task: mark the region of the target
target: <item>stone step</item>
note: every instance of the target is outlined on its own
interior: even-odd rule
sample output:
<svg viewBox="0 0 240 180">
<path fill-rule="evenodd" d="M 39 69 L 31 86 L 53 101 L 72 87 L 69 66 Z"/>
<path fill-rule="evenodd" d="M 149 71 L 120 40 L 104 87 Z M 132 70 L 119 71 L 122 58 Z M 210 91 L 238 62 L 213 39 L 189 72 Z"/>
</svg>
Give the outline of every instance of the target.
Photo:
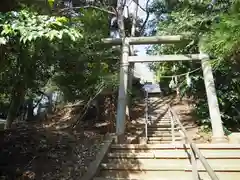
<svg viewBox="0 0 240 180">
<path fill-rule="evenodd" d="M 190 150 L 151 150 L 133 151 L 135 150 L 130 151 L 122 150 L 124 151 L 117 150 L 120 152 L 113 152 L 108 154 L 107 157 L 110 158 L 124 158 L 128 159 L 137 158 L 142 159 L 140 158 L 147 159 L 187 159 L 189 158 Z M 203 155 L 206 159 L 225 159 L 238 160 L 238 161 L 240 165 L 240 151 L 238 150 L 222 150 L 214 151 L 207 149 L 209 150 L 203 150 L 201 151 Z"/>
<path fill-rule="evenodd" d="M 192 172 L 180 171 L 129 171 L 121 171 L 107 170 L 101 172 L 101 179 L 93 179 L 96 180 L 105 180 L 102 178 L 107 178 L 107 180 L 117 180 L 115 179 L 122 180 L 149 180 L 193 180 Z M 216 173 L 219 178 L 219 180 L 239 180 L 240 176 L 240 172 L 216 172 Z M 200 179 L 205 180 L 211 180 L 207 172 L 199 172 L 199 175 Z"/>
<path fill-rule="evenodd" d="M 160 132 L 158 133 L 148 133 L 148 137 L 172 137 L 172 136 L 171 132 L 162 133 Z M 175 132 L 174 136 L 175 134 L 175 137 L 181 137 L 181 134 L 179 132 Z"/>
<path fill-rule="evenodd" d="M 150 126 L 152 127 L 148 127 L 148 131 L 171 131 L 171 128 L 165 128 L 154 126 Z M 194 126 L 186 126 L 185 129 L 187 130 L 195 128 Z M 177 131 L 181 129 L 180 127 L 176 127 L 175 126 L 174 131 Z"/>
<path fill-rule="evenodd" d="M 189 159 L 137 159 L 131 158 L 133 159 L 110 159 L 108 163 L 102 163 L 100 168 L 104 169 L 115 170 L 119 169 L 120 171 L 122 170 L 135 171 L 143 170 L 141 171 L 191 171 L 192 167 L 191 163 Z M 212 160 L 208 160 L 209 165 L 216 171 L 221 172 L 225 171 L 226 172 L 239 172 L 240 174 L 240 169 L 238 169 L 240 165 L 240 161 L 238 158 L 238 161 L 233 160 L 221 159 L 210 159 Z M 197 160 L 197 166 L 199 171 L 206 171 L 200 160 Z"/>
<path fill-rule="evenodd" d="M 171 124 L 170 120 L 169 122 L 163 122 L 159 121 L 161 122 L 154 122 L 151 124 L 158 125 L 171 125 Z M 184 122 L 181 124 L 185 127 L 195 126 L 194 127 L 196 126 L 192 124 L 187 123 L 189 122 Z M 174 123 L 174 126 L 178 126 L 178 124 Z"/>
<path fill-rule="evenodd" d="M 166 127 L 162 127 L 154 126 L 150 126 L 149 128 L 148 126 L 148 131 L 157 131 L 155 130 L 160 131 L 171 131 L 172 129 L 172 128 L 168 127 L 170 128 Z M 176 128 L 173 128 L 174 130 L 178 130 L 181 128 L 178 127 L 174 127 Z"/>
<path fill-rule="evenodd" d="M 163 120 L 159 119 L 161 120 L 157 120 L 154 122 L 161 123 L 168 123 L 166 124 L 170 123 L 171 123 L 171 122 L 170 118 L 168 121 L 167 119 Z"/>
<path fill-rule="evenodd" d="M 165 134 L 173 132 L 172 131 L 172 129 L 169 127 L 148 127 L 147 129 L 148 133 L 152 134 L 157 133 L 165 133 Z M 127 133 L 128 131 L 128 133 L 137 134 L 143 134 L 141 133 L 145 132 L 145 127 L 138 127 L 136 128 L 132 128 L 128 129 Z M 175 127 L 173 130 L 174 130 L 174 133 L 179 133 L 180 128 L 179 127 Z M 188 129 L 192 129 L 195 127 L 188 127 L 190 128 L 185 128 Z"/>
<path fill-rule="evenodd" d="M 148 121 L 148 126 L 152 126 L 155 125 L 153 126 L 160 125 L 171 125 L 171 122 L 160 122 L 152 121 Z M 131 124 L 129 124 L 129 127 L 140 127 L 145 126 L 145 122 L 141 123 Z"/>
<path fill-rule="evenodd" d="M 190 146 L 187 144 L 181 144 L 157 145 L 153 145 L 135 144 L 113 144 L 111 147 L 112 150 L 116 149 L 120 150 L 121 149 L 126 150 L 130 149 L 131 150 L 167 150 L 185 149 L 189 149 Z M 221 144 L 196 144 L 197 147 L 202 150 L 206 149 L 207 150 L 227 150 L 231 152 L 233 151 L 231 150 L 239 150 L 240 152 L 240 144 L 228 144 L 225 143 Z"/>
<path fill-rule="evenodd" d="M 158 117 L 162 119 L 167 119 L 167 120 L 171 119 L 169 115 L 170 114 L 167 114 L 165 110 L 163 111 L 153 110 L 149 109 L 148 114 L 150 116 Z"/>
<path fill-rule="evenodd" d="M 155 141 L 153 140 L 149 141 L 148 139 L 147 144 L 170 144 L 174 143 L 170 140 L 169 140 L 163 141 L 165 140 L 159 141 Z M 178 141 L 177 140 L 177 142 L 178 142 Z"/>
<path fill-rule="evenodd" d="M 162 164 L 157 163 L 149 164 L 142 164 L 141 166 L 138 164 L 127 163 L 124 164 L 102 163 L 100 168 L 106 170 L 116 170 L 123 171 L 121 170 L 134 171 L 192 171 L 192 167 L 191 164 L 185 164 L 187 165 L 179 164 L 176 162 L 172 164 L 168 163 Z M 227 164 L 227 165 L 223 163 L 219 164 L 212 163 L 211 166 L 212 169 L 217 172 L 239 172 L 240 174 L 240 164 Z M 202 164 L 197 164 L 197 169 L 200 171 L 206 171 Z"/>
<path fill-rule="evenodd" d="M 159 137 L 154 137 L 148 136 L 148 141 L 161 141 L 159 142 L 164 141 L 172 141 L 172 137 L 170 136 L 165 136 L 161 137 L 157 136 Z M 181 141 L 183 139 L 180 137 L 175 137 L 176 142 L 177 141 Z"/>
<path fill-rule="evenodd" d="M 156 116 L 155 118 L 153 117 L 149 117 L 148 121 L 149 120 L 150 121 L 151 120 L 156 123 L 156 122 L 163 123 L 171 123 L 171 119 L 165 119 L 159 118 L 161 119 L 156 119 Z M 146 118 L 145 117 L 143 118 L 139 118 L 135 121 L 133 121 L 133 126 L 134 125 L 136 125 L 134 123 L 139 124 L 137 123 L 141 124 L 145 124 Z"/>
<path fill-rule="evenodd" d="M 159 127 L 161 128 L 155 127 L 148 127 L 147 129 L 148 133 L 171 133 L 172 129 L 171 131 L 171 128 L 165 128 Z M 128 129 L 128 132 L 134 133 L 139 132 L 145 132 L 145 127 L 141 127 L 143 128 L 134 128 Z M 174 128 L 174 132 L 179 132 L 180 128 Z"/>
<path fill-rule="evenodd" d="M 164 119 L 157 117 L 149 117 L 149 120 L 152 120 L 154 122 L 161 122 L 170 123 L 171 121 L 171 119 Z"/>
<path fill-rule="evenodd" d="M 171 124 L 171 121 L 165 120 L 164 121 L 154 120 L 153 119 L 149 119 L 148 122 L 152 123 L 152 124 L 160 124 L 161 125 L 161 124 Z M 141 124 L 140 123 L 139 124 L 136 124 L 136 125 L 142 125 L 145 124 L 145 121 L 142 122 Z M 175 123 L 176 124 L 176 123 Z M 135 125 L 135 124 L 134 124 Z"/>
<path fill-rule="evenodd" d="M 148 137 L 159 138 L 166 138 L 164 137 L 168 138 L 172 137 L 172 134 L 170 132 L 162 133 L 149 133 L 148 131 Z M 129 132 L 128 136 L 127 134 L 128 138 L 134 137 L 140 139 L 146 138 L 145 137 L 145 133 L 143 132 L 140 134 L 130 134 Z M 179 134 L 181 133 L 175 133 L 175 136 L 173 136 L 177 139 L 179 139 L 183 137 Z"/>
<path fill-rule="evenodd" d="M 149 116 L 148 120 L 151 122 L 156 123 L 160 123 L 158 122 L 164 123 L 168 123 L 166 124 L 171 123 L 171 120 L 169 119 L 170 120 L 166 119 L 162 121 L 159 120 L 162 120 L 158 118 L 160 117 L 151 117 Z"/>
<path fill-rule="evenodd" d="M 163 124 L 161 124 L 155 123 L 157 124 L 153 123 L 149 125 L 148 124 L 148 128 L 156 128 L 154 127 L 162 128 L 171 128 L 171 124 L 165 124 L 167 123 Z M 130 128 L 136 128 L 145 127 L 145 124 L 137 124 L 139 125 L 135 125 Z M 177 126 L 176 124 L 175 127 Z"/>
<path fill-rule="evenodd" d="M 170 117 L 166 115 L 162 115 L 161 113 L 150 113 L 148 114 L 150 118 L 151 117 L 157 119 L 159 120 L 157 121 L 171 121 L 171 118 Z"/>
<path fill-rule="evenodd" d="M 161 120 L 166 121 L 171 121 L 171 118 L 165 115 L 163 115 L 160 113 L 149 113 L 148 116 L 149 117 L 152 119 L 155 119 L 159 121 Z"/>
<path fill-rule="evenodd" d="M 148 135 L 151 136 L 168 136 L 172 134 L 172 131 L 170 130 L 163 130 L 165 131 L 156 130 L 148 129 Z M 140 130 L 137 130 L 133 129 L 129 130 L 127 134 L 132 134 L 141 135 L 139 136 L 144 135 L 145 137 L 145 130 L 144 128 Z M 174 134 L 177 136 L 181 136 L 180 132 L 176 130 L 175 129 Z"/>
<path fill-rule="evenodd" d="M 148 121 L 152 124 L 150 125 L 171 125 L 171 124 L 170 120 L 169 122 L 164 122 L 152 121 Z M 176 125 L 176 124 L 175 123 L 175 125 Z"/>
<path fill-rule="evenodd" d="M 119 164 L 123 166 L 136 166 L 142 169 L 146 168 L 145 167 L 145 165 L 153 165 L 157 167 L 160 167 L 165 165 L 166 164 L 174 164 L 174 166 L 191 166 L 191 162 L 189 158 L 181 159 L 165 159 L 151 158 L 153 159 L 143 158 L 139 159 L 139 158 L 133 156 L 130 158 L 110 158 L 108 161 L 108 163 L 115 164 Z M 213 166 L 217 164 L 224 164 L 224 166 L 235 166 L 235 167 L 240 165 L 240 159 L 235 160 L 231 159 L 208 159 L 208 162 L 210 166 Z M 198 158 L 196 163 L 200 165 L 198 166 L 203 166 L 200 164 L 202 164 L 200 160 Z"/>
<path fill-rule="evenodd" d="M 158 113 L 158 116 L 162 117 L 158 120 L 171 120 L 171 117 L 169 113 L 165 110 L 161 111 L 155 110 L 152 112 Z M 150 115 L 151 115 L 151 114 L 150 113 Z"/>
</svg>

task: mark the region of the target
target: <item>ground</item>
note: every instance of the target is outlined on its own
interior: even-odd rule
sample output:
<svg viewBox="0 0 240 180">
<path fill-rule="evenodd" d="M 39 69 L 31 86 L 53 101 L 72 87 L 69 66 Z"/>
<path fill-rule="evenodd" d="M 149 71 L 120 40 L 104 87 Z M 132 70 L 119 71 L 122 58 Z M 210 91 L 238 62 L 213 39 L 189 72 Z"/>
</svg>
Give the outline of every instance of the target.
<svg viewBox="0 0 240 180">
<path fill-rule="evenodd" d="M 1 146 L 2 148 L 0 157 L 1 161 L 1 169 L 2 175 L 1 179 L 17 179 L 17 177 L 29 171 L 36 176 L 36 179 L 44 179 L 48 180 L 53 179 L 76 179 L 81 176 L 88 164 L 94 159 L 95 155 L 99 148 L 99 144 L 102 138 L 101 135 L 92 132 L 72 133 L 64 131 L 51 131 L 49 132 L 44 129 L 37 129 L 33 128 L 29 129 L 11 131 L 0 134 L 4 137 L 1 142 Z"/>
<path fill-rule="evenodd" d="M 69 128 L 67 129 L 61 129 L 59 124 L 63 124 L 67 125 L 71 124 L 74 116 L 70 115 L 69 110 L 60 111 L 56 116 L 50 118 L 50 121 L 46 121 L 43 126 L 37 123 L 29 123 L 16 126 L 11 130 L 5 131 L 0 131 L 0 144 L 1 148 L 0 155 L 0 179 L 7 180 L 20 179 L 27 175 L 30 179 L 33 178 L 44 180 L 63 179 L 75 180 L 82 176 L 90 162 L 95 159 L 96 154 L 104 137 L 104 135 L 98 132 L 98 129 L 93 127 L 92 129 L 86 130 L 81 126 L 76 129 Z"/>
<path fill-rule="evenodd" d="M 194 110 L 192 105 L 193 103 L 192 101 L 187 99 L 184 99 L 180 102 L 176 100 L 174 101 L 173 106 L 174 110 L 176 111 L 179 116 L 180 119 L 184 126 L 191 126 L 191 128 L 188 128 L 187 131 L 188 135 L 193 141 L 193 142 L 201 144 L 202 143 L 210 143 L 211 139 L 211 132 L 205 132 L 201 130 L 201 129 L 196 122 L 197 117 L 195 115 L 193 110 Z"/>
</svg>

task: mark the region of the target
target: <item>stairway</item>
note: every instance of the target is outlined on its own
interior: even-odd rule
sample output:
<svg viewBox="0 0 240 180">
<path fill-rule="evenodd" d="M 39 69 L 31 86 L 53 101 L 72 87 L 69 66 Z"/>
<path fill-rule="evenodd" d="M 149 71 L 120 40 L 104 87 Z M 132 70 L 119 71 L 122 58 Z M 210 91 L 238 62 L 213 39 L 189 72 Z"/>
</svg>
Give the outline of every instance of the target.
<svg viewBox="0 0 240 180">
<path fill-rule="evenodd" d="M 147 136 L 148 134 L 147 143 L 150 144 L 169 144 L 173 142 L 173 134 L 174 132 L 174 136 L 175 142 L 179 142 L 179 144 L 182 140 L 181 134 L 178 132 L 179 128 L 175 125 L 177 124 L 173 124 L 174 130 L 173 132 L 171 128 L 172 127 L 171 122 L 171 120 L 166 108 L 164 110 L 158 111 L 155 110 L 155 114 L 157 111 L 157 116 L 152 115 L 150 114 L 152 122 L 152 123 L 148 125 Z"/>
<path fill-rule="evenodd" d="M 106 160 L 101 164 L 99 174 L 93 179 L 96 180 L 135 179 L 168 180 L 193 180 L 191 167 L 190 154 L 189 156 L 190 150 L 182 144 L 172 145 L 174 144 L 149 144 L 145 145 L 133 144 L 112 144 L 110 151 L 107 155 Z M 240 145 L 236 145 L 224 144 L 220 145 L 206 144 L 198 145 L 198 146 L 212 168 L 213 168 L 220 180 L 240 180 Z M 197 160 L 197 164 L 199 176 L 199 180 L 209 180 L 211 179 L 199 160 Z"/>
<path fill-rule="evenodd" d="M 149 179 L 154 180 L 211 180 L 211 179 L 198 157 L 196 157 L 198 173 L 198 178 L 194 177 L 192 172 L 191 153 L 189 146 L 185 144 L 182 140 L 177 126 L 176 125 L 174 133 L 176 140 L 175 142 L 172 141 L 171 120 L 167 110 L 166 101 L 154 98 L 152 105 L 156 108 L 152 108 L 151 115 L 152 122 L 148 126 L 148 137 L 147 144 L 112 144 L 104 159 L 100 165 L 99 170 L 93 179 L 98 180 L 145 180 Z M 240 180 L 240 144 L 197 144 L 197 146 L 211 167 L 216 173 L 219 179 L 220 180 Z M 138 122 L 134 124 L 128 131 L 131 133 L 136 132 L 140 137 L 144 137 L 145 133 L 144 131 L 145 127 L 145 118 L 140 118 Z"/>
<path fill-rule="evenodd" d="M 147 128 L 147 143 L 150 144 L 163 144 L 176 143 L 180 143 L 184 142 L 179 131 L 179 126 L 178 128 L 176 124 L 172 125 L 174 126 L 174 131 L 172 131 L 171 119 L 167 110 L 168 110 L 168 106 L 167 105 L 168 101 L 164 100 L 161 99 L 163 98 L 157 97 L 149 97 L 149 122 Z M 138 139 L 139 137 L 138 143 L 141 143 L 141 139 L 145 139 L 146 135 L 145 126 L 145 122 L 146 118 L 145 115 L 141 118 L 139 118 L 138 122 L 135 124 L 128 130 L 129 134 L 134 134 L 134 133 L 138 134 Z M 173 139 L 173 132 L 174 134 L 174 142 Z"/>
</svg>

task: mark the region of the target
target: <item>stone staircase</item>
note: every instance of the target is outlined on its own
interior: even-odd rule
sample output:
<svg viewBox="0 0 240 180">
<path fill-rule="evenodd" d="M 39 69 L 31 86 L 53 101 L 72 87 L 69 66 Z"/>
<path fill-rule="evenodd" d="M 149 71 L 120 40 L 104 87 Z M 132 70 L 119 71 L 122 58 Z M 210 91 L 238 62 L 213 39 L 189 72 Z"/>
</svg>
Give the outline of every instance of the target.
<svg viewBox="0 0 240 180">
<path fill-rule="evenodd" d="M 147 142 L 149 144 L 168 144 L 173 142 L 173 132 L 174 134 L 174 142 L 177 143 L 181 143 L 183 140 L 180 133 L 179 132 L 179 126 L 178 128 L 176 124 L 173 124 L 174 129 L 173 130 L 175 131 L 172 131 L 171 126 L 172 128 L 171 119 L 167 110 L 168 110 L 167 101 L 163 101 L 161 98 L 151 97 L 149 99 L 149 105 L 150 103 L 149 110 L 149 122 L 147 128 L 147 138 L 146 140 L 145 121 L 146 117 L 139 118 L 139 120 L 128 130 L 129 134 L 137 134 L 138 138 L 138 143 L 143 143 Z"/>
<path fill-rule="evenodd" d="M 98 174 L 94 179 L 95 180 L 138 179 L 165 180 L 193 180 L 192 169 L 190 157 L 190 152 L 189 148 L 182 144 L 175 145 L 171 144 L 149 144 L 145 145 L 133 144 L 113 144 L 104 162 L 100 166 L 100 170 Z M 213 168 L 220 180 L 240 180 L 240 145 L 236 145 L 224 144 L 220 145 L 206 144 L 197 145 L 212 168 Z M 197 163 L 199 179 L 205 180 L 209 180 L 211 179 L 199 160 L 197 158 Z"/>
<path fill-rule="evenodd" d="M 148 134 L 147 143 L 150 144 L 168 144 L 173 142 L 171 124 L 171 119 L 167 111 L 165 109 L 164 112 L 160 112 L 157 114 L 161 115 L 161 117 L 151 116 L 152 123 L 148 125 L 147 136 Z M 174 130 L 175 141 L 177 142 L 181 142 L 182 140 L 181 135 L 178 130 L 180 129 L 175 125 L 177 124 L 173 124 Z"/>
<path fill-rule="evenodd" d="M 194 178 L 192 170 L 191 152 L 189 145 L 185 145 L 178 130 L 180 128 L 175 125 L 175 129 L 174 133 L 175 137 L 175 142 L 172 141 L 171 121 L 170 116 L 167 112 L 166 102 L 164 102 L 156 98 L 152 104 L 151 117 L 152 122 L 148 126 L 148 133 L 147 144 L 140 144 L 129 142 L 133 144 L 112 144 L 104 159 L 100 164 L 98 172 L 93 179 L 98 180 L 148 180 L 146 179 L 156 180 L 212 180 L 203 166 L 200 160 L 196 157 L 198 176 Z M 197 144 L 197 146 L 211 167 L 216 173 L 219 179 L 220 180 L 240 180 L 240 144 Z M 145 119 L 140 117 L 139 121 L 134 124 L 128 129 L 129 133 L 135 132 L 136 136 L 140 139 L 145 137 Z M 186 129 L 188 128 L 186 124 Z"/>
</svg>

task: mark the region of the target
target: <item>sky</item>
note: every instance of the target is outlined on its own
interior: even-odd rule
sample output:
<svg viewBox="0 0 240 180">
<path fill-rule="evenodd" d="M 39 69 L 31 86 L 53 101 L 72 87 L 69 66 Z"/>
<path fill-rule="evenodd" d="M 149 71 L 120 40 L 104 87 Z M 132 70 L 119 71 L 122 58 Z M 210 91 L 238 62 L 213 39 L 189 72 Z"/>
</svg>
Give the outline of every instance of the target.
<svg viewBox="0 0 240 180">
<path fill-rule="evenodd" d="M 142 81 L 147 81 L 154 82 L 154 73 L 150 71 L 150 70 L 146 63 L 135 63 L 135 68 L 134 76 L 141 78 Z M 138 53 L 137 53 L 139 56 L 146 55 L 146 50 L 147 46 L 145 45 L 136 45 L 135 44 L 134 49 L 138 51 Z M 139 8 L 138 9 L 138 16 L 143 19 L 145 20 L 146 16 L 146 12 L 145 12 Z M 133 12 L 134 4 L 135 2 L 133 0 L 129 0 L 129 4 L 128 2 L 130 12 Z M 146 0 L 139 0 L 139 4 L 144 8 L 146 7 Z M 125 13 L 127 16 L 127 12 L 125 8 Z M 150 4 L 151 2 L 151 0 L 150 0 Z"/>
</svg>

